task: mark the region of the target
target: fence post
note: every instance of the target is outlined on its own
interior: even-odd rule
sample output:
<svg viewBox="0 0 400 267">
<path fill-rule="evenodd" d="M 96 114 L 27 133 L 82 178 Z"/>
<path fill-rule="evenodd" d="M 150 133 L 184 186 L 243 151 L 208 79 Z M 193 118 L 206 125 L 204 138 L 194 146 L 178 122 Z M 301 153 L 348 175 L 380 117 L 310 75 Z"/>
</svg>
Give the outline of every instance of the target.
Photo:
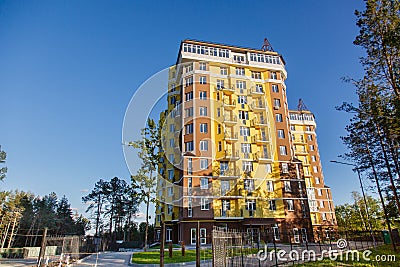
<svg viewBox="0 0 400 267">
<path fill-rule="evenodd" d="M 46 226 L 44 229 L 42 241 L 40 250 L 38 258 L 37 265 L 39 267 L 41 266 L 41 259 L 44 258 L 45 254 L 46 246 L 46 240 L 47 232 L 48 228 Z"/>
<path fill-rule="evenodd" d="M 274 266 L 278 266 L 277 251 L 275 237 L 273 230 L 272 232 L 272 237 L 274 248 L 275 263 L 276 265 Z"/>
<path fill-rule="evenodd" d="M 196 243 L 196 267 L 200 267 L 200 224 L 198 220 L 197 224 Z"/>
<path fill-rule="evenodd" d="M 161 236 L 160 249 L 160 267 L 164 267 L 164 257 L 165 235 L 165 222 L 162 222 Z"/>
</svg>

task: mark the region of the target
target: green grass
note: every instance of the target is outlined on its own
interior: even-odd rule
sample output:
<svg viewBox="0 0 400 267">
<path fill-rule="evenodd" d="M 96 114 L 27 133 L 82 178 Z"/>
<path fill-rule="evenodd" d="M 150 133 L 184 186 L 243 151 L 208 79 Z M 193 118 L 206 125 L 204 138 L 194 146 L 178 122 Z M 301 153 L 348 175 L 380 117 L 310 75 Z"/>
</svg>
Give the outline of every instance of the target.
<svg viewBox="0 0 400 267">
<path fill-rule="evenodd" d="M 309 267 L 332 266 L 343 266 L 370 267 L 381 266 L 396 267 L 400 266 L 400 251 L 393 252 L 391 245 L 384 245 L 373 249 L 369 249 L 373 252 L 369 257 L 370 261 L 363 260 L 362 255 L 362 251 L 358 253 L 360 253 L 360 261 L 346 261 L 344 258 L 341 262 L 340 259 L 333 261 L 328 258 L 321 261 L 310 262 L 301 264 L 293 265 L 296 266 Z M 397 260 L 393 261 L 379 262 L 375 260 L 377 255 L 395 255 L 396 259 Z"/>
<path fill-rule="evenodd" d="M 160 264 L 160 251 L 152 251 L 150 252 L 140 252 L 134 253 L 132 259 L 132 263 L 141 264 Z M 165 250 L 164 257 L 164 264 L 196 261 L 196 250 L 187 250 L 183 258 L 180 251 L 173 251 L 173 257 L 169 259 L 169 254 L 168 250 Z M 212 252 L 210 248 L 205 250 L 201 250 L 201 257 L 200 255 L 201 260 L 208 259 L 212 259 Z"/>
</svg>

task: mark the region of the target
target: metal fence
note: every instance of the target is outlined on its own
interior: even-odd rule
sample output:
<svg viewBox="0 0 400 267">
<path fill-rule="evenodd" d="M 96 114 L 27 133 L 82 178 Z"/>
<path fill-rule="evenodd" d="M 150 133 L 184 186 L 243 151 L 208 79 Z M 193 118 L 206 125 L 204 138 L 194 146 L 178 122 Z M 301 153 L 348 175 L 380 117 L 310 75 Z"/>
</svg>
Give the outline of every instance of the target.
<svg viewBox="0 0 400 267">
<path fill-rule="evenodd" d="M 253 267 L 275 266 L 293 264 L 314 260 L 329 255 L 326 253 L 342 250 L 357 250 L 369 248 L 384 244 L 382 232 L 378 231 L 374 232 L 356 232 L 318 231 L 314 232 L 307 236 L 295 232 L 279 233 L 279 236 L 272 232 L 248 232 L 217 228 L 213 228 L 212 237 L 213 266 L 218 267 L 242 267 L 244 266 Z"/>
</svg>

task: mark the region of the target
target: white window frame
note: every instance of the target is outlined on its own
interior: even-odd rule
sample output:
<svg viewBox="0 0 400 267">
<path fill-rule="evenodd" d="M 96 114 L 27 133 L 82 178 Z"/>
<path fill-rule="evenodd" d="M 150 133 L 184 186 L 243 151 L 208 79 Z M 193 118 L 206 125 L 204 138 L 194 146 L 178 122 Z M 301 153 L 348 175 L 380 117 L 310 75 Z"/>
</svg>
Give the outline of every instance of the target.
<svg viewBox="0 0 400 267">
<path fill-rule="evenodd" d="M 207 170 L 208 168 L 208 159 L 200 159 L 200 169 L 203 170 Z"/>
<path fill-rule="evenodd" d="M 294 203 L 293 199 L 288 199 L 287 201 L 286 199 L 287 206 L 287 210 L 290 211 L 294 211 Z"/>
<path fill-rule="evenodd" d="M 201 200 L 201 210 L 203 211 L 210 210 L 210 202 L 208 198 L 202 197 Z"/>
<path fill-rule="evenodd" d="M 208 151 L 208 141 L 206 140 L 201 140 L 200 143 L 200 151 Z"/>
<path fill-rule="evenodd" d="M 205 177 L 201 177 L 203 178 L 200 178 L 200 189 L 205 190 L 209 189 L 209 179 Z"/>
</svg>

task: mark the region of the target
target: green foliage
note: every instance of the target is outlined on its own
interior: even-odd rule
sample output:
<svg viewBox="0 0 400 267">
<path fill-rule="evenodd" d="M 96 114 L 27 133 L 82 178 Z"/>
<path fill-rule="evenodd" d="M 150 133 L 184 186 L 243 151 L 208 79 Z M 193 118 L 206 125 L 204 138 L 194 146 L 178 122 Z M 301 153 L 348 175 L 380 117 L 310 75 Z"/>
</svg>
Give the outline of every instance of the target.
<svg viewBox="0 0 400 267">
<path fill-rule="evenodd" d="M 7 171 L 7 167 L 1 167 L 0 170 L 0 181 L 2 181 L 6 176 Z M 0 148 L 0 164 L 5 162 L 7 155 L 5 151 L 1 150 L 1 145 Z"/>
<path fill-rule="evenodd" d="M 142 252 L 134 253 L 132 259 L 132 263 L 143 264 L 160 264 L 160 251 L 153 251 L 151 252 Z M 173 251 L 173 258 L 169 258 L 167 255 L 164 259 L 165 264 L 171 263 L 190 262 L 196 261 L 196 250 L 186 250 L 185 256 L 182 256 L 180 250 L 176 250 L 178 251 Z M 201 250 L 201 254 L 200 258 L 203 260 L 212 259 L 212 253 L 211 249 L 205 249 Z"/>
<path fill-rule="evenodd" d="M 382 0 L 365 0 L 366 6 L 365 11 L 356 11 L 357 25 L 361 29 L 353 44 L 363 47 L 367 55 L 363 56 L 360 62 L 364 68 L 364 77 L 359 80 L 346 80 L 354 84 L 358 98 L 358 104 L 345 103 L 337 109 L 353 114 L 349 124 L 346 128 L 348 134 L 342 138 L 344 143 L 348 148 L 349 152 L 341 156 L 355 163 L 362 172 L 375 183 L 376 187 L 371 188 L 380 194 L 382 209 L 387 205 L 395 207 L 396 211 L 388 213 L 391 219 L 398 219 L 400 212 L 400 197 L 398 192 L 400 180 L 399 147 L 400 143 L 400 6 L 400 1 Z"/>
<path fill-rule="evenodd" d="M 366 196 L 367 203 L 369 215 L 369 220 L 367 215 L 364 200 L 360 194 L 356 192 L 352 192 L 352 195 L 354 202 L 350 204 L 339 205 L 335 207 L 335 212 L 339 229 L 344 231 L 353 230 L 365 231 L 369 231 L 369 221 L 371 221 L 372 230 L 380 230 L 384 229 L 384 219 L 381 206 L 378 200 L 370 196 Z"/>
</svg>

